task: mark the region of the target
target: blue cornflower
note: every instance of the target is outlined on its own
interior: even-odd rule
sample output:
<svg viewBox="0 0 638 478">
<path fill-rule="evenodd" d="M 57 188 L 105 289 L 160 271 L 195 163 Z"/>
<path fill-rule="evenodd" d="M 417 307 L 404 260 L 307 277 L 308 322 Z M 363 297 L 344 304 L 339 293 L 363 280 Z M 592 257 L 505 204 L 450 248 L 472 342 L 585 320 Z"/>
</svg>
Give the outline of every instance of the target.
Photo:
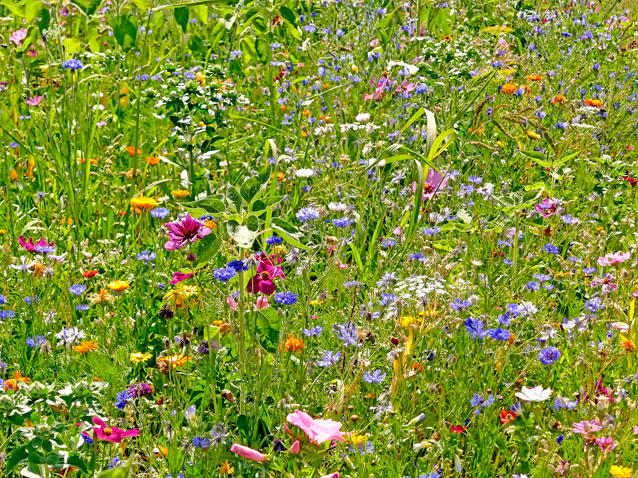
<svg viewBox="0 0 638 478">
<path fill-rule="evenodd" d="M 506 341 L 509 339 L 511 334 L 509 330 L 501 328 L 496 328 L 494 329 L 489 329 L 486 331 L 487 335 L 493 339 L 502 341 Z"/>
<path fill-rule="evenodd" d="M 386 306 L 391 304 L 397 300 L 397 298 L 396 294 L 392 293 L 382 293 L 381 295 L 381 299 L 378 303 L 382 306 Z"/>
<path fill-rule="evenodd" d="M 303 329 L 303 334 L 308 337 L 315 337 L 320 335 L 323 331 L 323 327 L 321 326 L 317 326 L 315 327 L 310 328 L 306 329 Z"/>
<path fill-rule="evenodd" d="M 297 294 L 292 292 L 287 291 L 285 292 L 276 293 L 274 297 L 275 301 L 280 304 L 287 305 L 292 305 L 296 303 L 297 301 Z"/>
<path fill-rule="evenodd" d="M 82 284 L 75 284 L 71 286 L 68 289 L 71 294 L 78 296 L 82 295 L 87 289 L 87 286 Z"/>
<path fill-rule="evenodd" d="M 85 311 L 90 309 L 90 306 L 87 304 L 78 304 L 75 306 L 76 310 L 81 311 Z"/>
<path fill-rule="evenodd" d="M 27 305 L 31 305 L 37 302 L 39 302 L 39 297 L 37 296 L 28 296 L 24 298 L 24 300 Z"/>
<path fill-rule="evenodd" d="M 158 208 L 155 208 L 150 211 L 151 216 L 156 218 L 163 219 L 167 217 L 170 213 L 170 210 L 166 208 L 162 207 Z"/>
<path fill-rule="evenodd" d="M 193 445 L 194 446 L 198 448 L 205 449 L 209 448 L 210 444 L 210 440 L 206 438 L 202 437 L 196 437 L 198 436 L 194 437 L 192 441 Z"/>
<path fill-rule="evenodd" d="M 560 249 L 556 246 L 550 243 L 546 245 L 545 245 L 542 250 L 548 253 L 553 254 L 558 254 L 560 251 Z"/>
<path fill-rule="evenodd" d="M 343 286 L 346 288 L 350 288 L 359 286 L 363 285 L 362 283 L 355 280 L 351 281 L 347 281 L 343 283 Z"/>
<path fill-rule="evenodd" d="M 351 219 L 347 217 L 342 217 L 344 218 L 338 218 L 332 219 L 332 224 L 337 227 L 339 228 L 343 228 L 347 227 L 352 223 Z"/>
<path fill-rule="evenodd" d="M 346 345 L 360 346 L 356 325 L 350 321 L 344 324 L 334 324 L 333 329 L 334 334 Z"/>
<path fill-rule="evenodd" d="M 274 245 L 282 243 L 283 239 L 274 235 L 267 238 L 266 238 L 265 242 L 269 245 Z"/>
<path fill-rule="evenodd" d="M 140 261 L 144 261 L 147 266 L 150 261 L 153 261 L 156 257 L 156 253 L 152 251 L 145 250 L 137 254 L 137 260 Z"/>
<path fill-rule="evenodd" d="M 585 302 L 584 306 L 583 306 L 585 310 L 590 312 L 595 313 L 599 310 L 605 308 L 605 305 L 604 305 L 599 297 L 593 297 Z"/>
<path fill-rule="evenodd" d="M 238 273 L 242 271 L 246 271 L 250 268 L 249 267 L 244 261 L 240 260 L 233 260 L 227 264 L 227 267 L 233 269 Z"/>
<path fill-rule="evenodd" d="M 15 312 L 11 310 L 0 310 L 0 320 L 8 319 L 16 317 L 15 316 Z"/>
<path fill-rule="evenodd" d="M 424 234 L 426 236 L 432 236 L 439 233 L 440 232 L 440 228 L 439 226 L 435 226 L 433 227 L 426 227 L 421 230 L 422 234 Z"/>
<path fill-rule="evenodd" d="M 485 408 L 489 406 L 494 403 L 495 399 L 493 394 L 489 394 L 487 398 L 482 394 L 474 394 L 470 401 L 473 408 L 474 407 L 478 407 L 472 414 L 479 415 L 481 411 L 481 408 Z"/>
<path fill-rule="evenodd" d="M 329 367 L 335 365 L 340 359 L 342 354 L 338 350 L 337 352 L 325 351 L 321 359 L 317 363 L 318 366 L 323 367 Z"/>
<path fill-rule="evenodd" d="M 450 303 L 450 307 L 455 311 L 458 312 L 471 307 L 472 305 L 471 301 L 469 300 L 464 300 L 459 297 L 457 297 Z"/>
<path fill-rule="evenodd" d="M 304 222 L 310 222 L 318 219 L 319 215 L 318 211 L 310 207 L 306 207 L 301 209 L 297 212 L 296 217 L 299 221 Z"/>
<path fill-rule="evenodd" d="M 526 288 L 532 291 L 536 291 L 539 290 L 540 286 L 539 282 L 535 281 L 530 281 L 526 284 Z"/>
<path fill-rule="evenodd" d="M 592 266 L 593 267 L 587 267 L 583 268 L 583 272 L 587 275 L 592 275 L 596 273 L 597 272 L 597 268 Z"/>
<path fill-rule="evenodd" d="M 474 339 L 483 339 L 487 333 L 483 329 L 485 324 L 479 319 L 471 317 L 468 317 L 464 323 L 466 329 L 468 334 Z"/>
<path fill-rule="evenodd" d="M 76 59 L 68 59 L 70 60 L 66 60 L 62 63 L 62 67 L 68 69 L 72 71 L 75 71 L 80 69 L 84 66 L 83 65 L 81 61 Z"/>
<path fill-rule="evenodd" d="M 34 339 L 31 337 L 27 337 L 26 342 L 27 345 L 32 348 L 39 347 L 46 344 L 47 340 L 44 336 L 40 335 L 35 335 Z"/>
<path fill-rule="evenodd" d="M 0 305 L 4 305 L 6 302 L 6 298 L 5 296 L 0 294 Z"/>
<path fill-rule="evenodd" d="M 124 390 L 116 395 L 116 401 L 115 405 L 117 409 L 123 410 L 126 406 L 128 400 L 132 399 L 127 390 Z"/>
<path fill-rule="evenodd" d="M 82 433 L 81 436 L 83 440 L 83 443 L 86 444 L 90 445 L 93 444 L 93 439 L 86 433 Z"/>
<path fill-rule="evenodd" d="M 391 238 L 386 238 L 381 241 L 380 245 L 385 248 L 389 248 L 397 244 L 397 239 Z"/>
<path fill-rule="evenodd" d="M 541 362 L 545 365 L 550 365 L 554 364 L 558 360 L 559 360 L 561 356 L 561 352 L 557 348 L 553 347 L 547 347 L 539 352 L 538 356 Z"/>
<path fill-rule="evenodd" d="M 235 269 L 231 267 L 226 267 L 224 268 L 218 268 L 214 270 L 213 274 L 216 279 L 223 282 L 227 282 L 234 277 L 237 273 Z"/>
<path fill-rule="evenodd" d="M 542 283 L 543 282 L 545 282 L 551 280 L 551 275 L 549 274 L 537 273 L 539 274 L 533 274 L 533 277 Z"/>
<path fill-rule="evenodd" d="M 379 369 L 378 369 L 370 373 L 371 372 L 366 372 L 363 376 L 363 380 L 368 383 L 381 383 L 385 380 L 386 376 L 386 374 Z"/>
</svg>

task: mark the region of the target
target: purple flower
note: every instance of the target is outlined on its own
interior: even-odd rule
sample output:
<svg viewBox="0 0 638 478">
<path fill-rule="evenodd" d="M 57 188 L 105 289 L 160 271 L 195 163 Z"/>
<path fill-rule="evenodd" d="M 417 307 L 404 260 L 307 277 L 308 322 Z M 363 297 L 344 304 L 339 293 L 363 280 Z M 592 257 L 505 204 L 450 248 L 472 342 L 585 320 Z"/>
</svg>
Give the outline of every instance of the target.
<svg viewBox="0 0 638 478">
<path fill-rule="evenodd" d="M 190 243 L 193 243 L 211 233 L 211 230 L 198 220 L 192 218 L 188 213 L 185 217 L 177 221 L 164 224 L 169 231 L 169 240 L 165 245 L 166 250 L 169 251 L 180 249 Z"/>
<path fill-rule="evenodd" d="M 558 360 L 559 360 L 561 356 L 561 352 L 557 348 L 553 347 L 547 347 L 539 352 L 538 356 L 541 362 L 545 365 L 550 365 L 554 364 Z"/>
<path fill-rule="evenodd" d="M 385 380 L 386 376 L 385 372 L 384 374 L 379 368 L 371 373 L 370 372 L 366 372 L 363 376 L 363 380 L 368 383 L 381 383 Z"/>
</svg>

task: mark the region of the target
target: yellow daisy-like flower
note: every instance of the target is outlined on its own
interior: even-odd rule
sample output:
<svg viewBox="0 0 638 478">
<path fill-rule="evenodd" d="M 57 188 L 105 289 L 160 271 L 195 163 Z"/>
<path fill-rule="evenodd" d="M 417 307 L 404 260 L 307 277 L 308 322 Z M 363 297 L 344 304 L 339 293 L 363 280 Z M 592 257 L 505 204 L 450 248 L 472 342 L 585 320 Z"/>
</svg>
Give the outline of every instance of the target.
<svg viewBox="0 0 638 478">
<path fill-rule="evenodd" d="M 189 191 L 185 190 L 174 190 L 170 192 L 174 199 L 180 199 L 185 198 L 189 196 Z"/>
<path fill-rule="evenodd" d="M 117 280 L 108 283 L 107 286 L 110 289 L 117 292 L 121 292 L 129 288 L 131 284 L 127 281 Z"/>
<path fill-rule="evenodd" d="M 139 196 L 131 199 L 130 203 L 136 210 L 149 209 L 153 208 L 157 205 L 157 201 L 152 198 L 143 196 Z"/>
<path fill-rule="evenodd" d="M 181 367 L 191 359 L 191 357 L 180 354 L 174 354 L 176 355 L 171 355 L 159 358 L 157 363 L 165 363 L 169 365 L 173 368 Z"/>
<path fill-rule="evenodd" d="M 534 139 L 536 140 L 541 138 L 541 136 L 537 133 L 533 131 L 529 130 L 531 131 L 527 131 L 526 133 L 529 138 Z"/>
<path fill-rule="evenodd" d="M 413 325 L 420 325 L 422 321 L 422 319 L 418 317 L 410 316 L 401 316 L 399 322 L 402 327 L 406 327 L 406 328 Z"/>
<path fill-rule="evenodd" d="M 164 299 L 168 301 L 173 303 L 177 307 L 182 307 L 185 301 L 195 296 L 199 293 L 199 288 L 196 286 L 186 285 L 180 284 L 174 289 L 168 292 L 164 295 Z"/>
<path fill-rule="evenodd" d="M 136 352 L 134 352 L 130 354 L 130 361 L 134 364 L 143 363 L 147 361 L 152 358 L 152 354 L 148 353 Z"/>
<path fill-rule="evenodd" d="M 615 478 L 631 478 L 632 472 L 633 472 L 632 468 L 620 466 L 618 465 L 613 465 L 610 469 L 610 474 Z"/>
<path fill-rule="evenodd" d="M 368 436 L 364 434 L 360 434 L 356 432 L 351 432 L 346 438 L 346 442 L 350 444 L 355 447 L 361 445 L 359 444 L 365 443 L 368 437 Z"/>
</svg>

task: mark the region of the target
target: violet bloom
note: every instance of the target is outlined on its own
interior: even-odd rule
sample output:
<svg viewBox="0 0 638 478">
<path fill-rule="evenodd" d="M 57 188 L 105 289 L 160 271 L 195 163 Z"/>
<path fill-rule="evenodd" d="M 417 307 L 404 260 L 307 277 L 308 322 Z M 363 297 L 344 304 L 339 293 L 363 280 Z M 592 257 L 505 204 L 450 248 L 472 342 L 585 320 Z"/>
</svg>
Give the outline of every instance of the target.
<svg viewBox="0 0 638 478">
<path fill-rule="evenodd" d="M 256 293 L 260 292 L 267 295 L 270 295 L 274 293 L 276 289 L 274 279 L 278 277 L 285 279 L 285 276 L 281 268 L 272 264 L 271 259 L 262 254 L 257 257 L 259 263 L 257 268 L 257 272 L 250 280 L 246 288 L 249 293 Z"/>
<path fill-rule="evenodd" d="M 56 251 L 55 244 L 54 242 L 49 243 L 43 238 L 39 239 L 35 244 L 30 236 L 27 242 L 23 236 L 20 236 L 18 242 L 26 251 L 40 253 L 44 254 L 48 253 L 52 253 Z"/>
<path fill-rule="evenodd" d="M 26 103 L 30 106 L 38 106 L 41 102 L 43 98 L 42 96 L 36 96 L 29 98 Z"/>
<path fill-rule="evenodd" d="M 535 206 L 536 211 L 540 213 L 544 218 L 550 217 L 556 214 L 559 204 L 558 198 L 548 199 L 550 198 L 545 198 L 540 203 Z"/>
<path fill-rule="evenodd" d="M 423 188 L 423 192 L 422 201 L 430 200 L 438 193 L 447 187 L 449 181 L 449 177 L 443 177 L 446 175 L 446 171 L 439 172 L 431 168 L 428 171 Z M 416 182 L 412 182 L 412 188 L 413 192 L 416 192 Z"/>
<path fill-rule="evenodd" d="M 166 223 L 165 225 L 169 231 L 169 241 L 165 243 L 165 250 L 170 251 L 180 249 L 190 243 L 193 243 L 201 239 L 211 233 L 211 229 L 207 227 L 200 221 L 187 214 L 185 217 L 177 221 Z"/>
<path fill-rule="evenodd" d="M 20 29 L 12 33 L 9 39 L 9 43 L 13 43 L 14 44 L 18 47 L 22 45 L 23 41 L 26 39 L 27 35 L 27 29 Z"/>
</svg>

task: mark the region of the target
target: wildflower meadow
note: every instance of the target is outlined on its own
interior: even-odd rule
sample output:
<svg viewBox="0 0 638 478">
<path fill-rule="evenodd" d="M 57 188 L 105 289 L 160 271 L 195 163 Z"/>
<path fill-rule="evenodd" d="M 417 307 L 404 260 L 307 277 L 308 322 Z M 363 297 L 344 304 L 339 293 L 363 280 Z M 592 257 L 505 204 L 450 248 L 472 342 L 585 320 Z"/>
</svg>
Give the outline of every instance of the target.
<svg viewBox="0 0 638 478">
<path fill-rule="evenodd" d="M 275 478 L 638 477 L 638 274 L 638 27 L 635 1 L 583 0 L 0 0 L 0 477 L 200 478 L 209 477 Z"/>
</svg>

